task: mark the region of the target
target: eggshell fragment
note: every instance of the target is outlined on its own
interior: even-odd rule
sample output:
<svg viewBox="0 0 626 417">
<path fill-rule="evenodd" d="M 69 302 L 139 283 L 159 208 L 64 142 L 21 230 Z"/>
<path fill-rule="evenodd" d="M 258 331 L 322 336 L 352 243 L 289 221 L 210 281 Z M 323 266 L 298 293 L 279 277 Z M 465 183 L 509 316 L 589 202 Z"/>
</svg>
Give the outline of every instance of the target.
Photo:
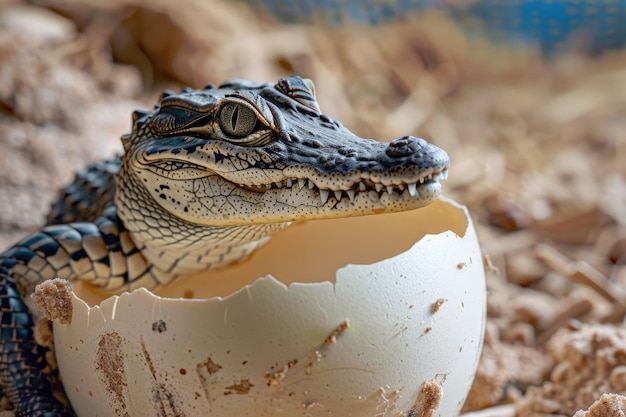
<svg viewBox="0 0 626 417">
<path fill-rule="evenodd" d="M 428 415 L 448 417 L 459 412 L 472 382 L 480 354 L 486 316 L 484 271 L 479 245 L 466 209 L 450 201 L 438 201 L 423 209 L 405 213 L 295 225 L 278 236 L 247 261 L 228 269 L 182 279 L 166 290 L 175 295 L 192 293 L 212 299 L 164 299 L 142 289 L 109 298 L 92 308 L 74 294 L 71 324 L 54 324 L 56 353 L 63 384 L 74 408 L 80 417 L 131 416 L 264 416 L 417 417 L 417 410 L 430 410 Z M 325 275 L 340 262 L 371 264 L 349 265 L 336 270 L 336 277 Z M 269 268 L 274 276 L 255 279 Z M 89 290 L 80 295 L 94 296 Z"/>
</svg>

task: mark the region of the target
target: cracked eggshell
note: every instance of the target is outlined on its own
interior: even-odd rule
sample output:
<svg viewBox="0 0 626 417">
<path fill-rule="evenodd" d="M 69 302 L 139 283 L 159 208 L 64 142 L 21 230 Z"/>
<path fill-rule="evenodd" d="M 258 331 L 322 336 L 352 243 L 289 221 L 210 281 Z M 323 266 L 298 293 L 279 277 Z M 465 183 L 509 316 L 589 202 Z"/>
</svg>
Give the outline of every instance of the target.
<svg viewBox="0 0 626 417">
<path fill-rule="evenodd" d="M 71 325 L 54 323 L 56 354 L 64 387 L 79 417 L 134 416 L 313 416 L 367 417 L 380 416 L 421 416 L 421 410 L 435 408 L 434 416 L 449 417 L 458 413 L 470 388 L 479 359 L 486 317 L 486 292 L 482 257 L 473 226 L 465 208 L 444 200 L 414 212 L 295 225 L 272 240 L 250 260 L 220 272 L 185 278 L 167 290 L 173 295 L 188 294 L 214 296 L 207 299 L 162 298 L 142 289 L 110 298 L 91 308 L 74 294 Z M 325 276 L 324 268 L 356 261 L 370 264 L 342 266 L 334 276 Z M 437 395 L 424 395 L 426 387 L 437 387 Z M 275 277 L 255 278 L 267 268 Z"/>
</svg>

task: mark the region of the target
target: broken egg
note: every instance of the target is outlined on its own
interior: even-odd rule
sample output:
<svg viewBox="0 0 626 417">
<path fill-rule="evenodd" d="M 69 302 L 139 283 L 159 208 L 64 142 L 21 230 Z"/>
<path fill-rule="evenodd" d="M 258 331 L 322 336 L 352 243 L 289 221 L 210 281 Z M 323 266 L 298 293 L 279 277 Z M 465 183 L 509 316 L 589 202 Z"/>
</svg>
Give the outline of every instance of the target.
<svg viewBox="0 0 626 417">
<path fill-rule="evenodd" d="M 156 295 L 144 289 L 108 298 L 91 308 L 83 299 L 95 302 L 94 291 L 75 284 L 70 324 L 53 323 L 56 353 L 63 385 L 78 417 L 140 416 L 270 416 L 283 417 L 304 416 L 375 417 L 455 416 L 460 410 L 472 383 L 481 351 L 486 315 L 486 291 L 482 256 L 467 209 L 449 200 L 441 200 L 412 212 L 296 224 L 278 234 L 248 260 L 225 269 L 182 278 Z"/>
</svg>

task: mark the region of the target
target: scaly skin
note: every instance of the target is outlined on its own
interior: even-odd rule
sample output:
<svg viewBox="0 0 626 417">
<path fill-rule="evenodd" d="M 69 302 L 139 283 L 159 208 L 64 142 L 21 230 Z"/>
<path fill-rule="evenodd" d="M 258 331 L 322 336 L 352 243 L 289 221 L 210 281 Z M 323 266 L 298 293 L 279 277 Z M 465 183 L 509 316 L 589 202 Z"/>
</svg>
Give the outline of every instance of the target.
<svg viewBox="0 0 626 417">
<path fill-rule="evenodd" d="M 232 79 L 218 88 L 210 86 L 202 90 L 185 89 L 181 94 L 166 93 L 152 112 L 134 112 L 132 133 L 122 138 L 124 154 L 119 161 L 108 161 L 92 166 L 66 189 L 50 216 L 51 221 L 75 223 L 48 226 L 0 255 L 0 375 L 7 394 L 16 407 L 18 416 L 70 416 L 72 412 L 53 396 L 50 380 L 54 378 L 43 356 L 45 350 L 33 341 L 31 316 L 25 301 L 38 283 L 50 278 L 82 279 L 112 291 L 164 285 L 187 272 L 220 267 L 241 259 L 266 242 L 276 232 L 295 221 L 343 217 L 409 210 L 427 205 L 440 195 L 439 179 L 445 179 L 449 161 L 445 152 L 421 139 L 408 136 L 385 143 L 360 138 L 320 111 L 310 81 L 290 76 L 273 85 Z"/>
</svg>

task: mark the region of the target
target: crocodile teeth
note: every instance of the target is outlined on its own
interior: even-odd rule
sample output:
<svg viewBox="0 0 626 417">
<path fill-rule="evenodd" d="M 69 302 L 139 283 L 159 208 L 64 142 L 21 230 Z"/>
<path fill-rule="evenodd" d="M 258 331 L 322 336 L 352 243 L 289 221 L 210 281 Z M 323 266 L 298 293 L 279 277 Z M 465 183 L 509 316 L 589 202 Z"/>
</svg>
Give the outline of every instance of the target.
<svg viewBox="0 0 626 417">
<path fill-rule="evenodd" d="M 448 176 L 448 171 L 447 169 L 435 175 L 434 177 L 436 181 L 443 180 L 447 180 Z"/>
<path fill-rule="evenodd" d="M 308 187 L 309 189 L 313 189 L 315 185 L 314 184 L 311 180 L 308 180 Z"/>
<path fill-rule="evenodd" d="M 379 192 L 381 191 L 383 186 L 381 185 L 383 184 L 377 183 L 376 182 L 375 187 L 376 191 Z"/>
<path fill-rule="evenodd" d="M 360 182 L 359 185 L 359 191 L 362 192 L 366 190 L 367 189 L 365 184 L 362 182 Z"/>
<path fill-rule="evenodd" d="M 286 181 L 286 184 L 287 188 L 291 188 L 293 184 L 292 179 L 288 178 Z"/>
<path fill-rule="evenodd" d="M 335 197 L 338 202 L 341 200 L 342 195 L 342 191 L 340 190 L 338 191 L 334 191 L 334 193 Z"/>
<path fill-rule="evenodd" d="M 329 190 L 319 190 L 320 197 L 322 202 L 322 204 L 324 204 L 328 201 L 329 195 Z"/>
<path fill-rule="evenodd" d="M 355 191 L 352 189 L 348 190 L 346 192 L 351 202 L 354 202 L 355 195 Z"/>
<path fill-rule="evenodd" d="M 416 183 L 409 183 L 411 184 L 407 184 L 408 190 L 411 197 L 412 197 L 416 196 L 417 192 L 417 187 Z"/>
<path fill-rule="evenodd" d="M 277 188 L 282 188 L 282 184 L 283 186 L 282 182 L 277 182 L 275 183 L 274 183 Z"/>
<path fill-rule="evenodd" d="M 393 186 L 386 186 L 387 193 L 390 195 L 393 193 Z"/>
<path fill-rule="evenodd" d="M 301 178 L 298 179 L 298 184 L 299 188 L 303 189 L 304 188 L 306 184 L 306 180 Z"/>
</svg>

